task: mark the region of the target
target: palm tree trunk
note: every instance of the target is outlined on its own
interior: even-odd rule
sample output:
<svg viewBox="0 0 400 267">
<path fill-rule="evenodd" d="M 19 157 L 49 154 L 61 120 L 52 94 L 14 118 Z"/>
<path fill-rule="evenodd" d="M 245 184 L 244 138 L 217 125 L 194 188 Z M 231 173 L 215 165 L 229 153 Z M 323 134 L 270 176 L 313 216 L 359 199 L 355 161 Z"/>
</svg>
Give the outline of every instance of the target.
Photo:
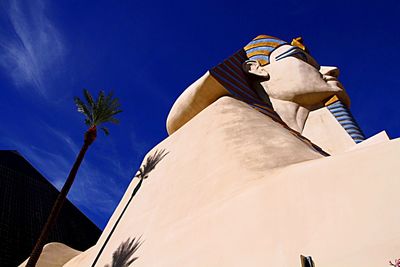
<svg viewBox="0 0 400 267">
<path fill-rule="evenodd" d="M 35 267 L 41 253 L 43 249 L 45 243 L 51 230 L 54 225 L 62 207 L 66 199 L 66 197 L 73 183 L 78 170 L 86 152 L 93 141 L 94 140 L 88 140 L 85 137 L 85 141 L 80 151 L 70 172 L 65 183 L 58 196 L 53 206 L 49 216 L 45 225 L 32 251 L 28 261 L 26 267 Z"/>
<path fill-rule="evenodd" d="M 128 207 L 133 198 L 136 194 L 140 188 L 144 179 L 142 178 L 140 178 L 140 180 L 138 184 L 135 187 L 130 198 L 118 218 L 112 229 L 106 239 L 104 243 L 98 253 L 94 261 L 91 266 L 91 267 L 95 267 L 95 266 L 101 255 L 103 251 L 111 237 L 120 221 Z"/>
</svg>

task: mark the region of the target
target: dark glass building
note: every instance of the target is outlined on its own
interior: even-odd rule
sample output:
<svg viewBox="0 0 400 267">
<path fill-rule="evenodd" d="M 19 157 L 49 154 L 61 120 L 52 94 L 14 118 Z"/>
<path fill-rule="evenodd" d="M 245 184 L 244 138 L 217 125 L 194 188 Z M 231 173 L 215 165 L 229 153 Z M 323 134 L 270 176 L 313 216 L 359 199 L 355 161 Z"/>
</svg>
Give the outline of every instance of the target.
<svg viewBox="0 0 400 267">
<path fill-rule="evenodd" d="M 10 266 L 15 267 L 22 263 L 29 255 L 50 212 L 52 206 L 59 192 L 50 182 L 46 179 L 26 160 L 17 151 L 0 151 L 0 266 L 5 267 Z M 101 233 L 100 229 L 67 199 L 62 209 L 56 224 L 49 236 L 48 242 L 60 242 L 78 250 L 85 250 L 94 245 Z"/>
</svg>

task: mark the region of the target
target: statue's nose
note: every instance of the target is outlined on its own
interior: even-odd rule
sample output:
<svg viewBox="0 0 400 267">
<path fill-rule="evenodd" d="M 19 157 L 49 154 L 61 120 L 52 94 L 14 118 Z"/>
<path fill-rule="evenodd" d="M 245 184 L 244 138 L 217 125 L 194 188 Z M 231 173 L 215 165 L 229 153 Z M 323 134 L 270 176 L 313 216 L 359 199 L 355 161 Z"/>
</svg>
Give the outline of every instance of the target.
<svg viewBox="0 0 400 267">
<path fill-rule="evenodd" d="M 340 72 L 338 68 L 337 67 L 329 66 L 321 66 L 319 72 L 320 70 L 320 73 L 324 75 L 336 77 L 337 78 L 339 76 Z"/>
</svg>

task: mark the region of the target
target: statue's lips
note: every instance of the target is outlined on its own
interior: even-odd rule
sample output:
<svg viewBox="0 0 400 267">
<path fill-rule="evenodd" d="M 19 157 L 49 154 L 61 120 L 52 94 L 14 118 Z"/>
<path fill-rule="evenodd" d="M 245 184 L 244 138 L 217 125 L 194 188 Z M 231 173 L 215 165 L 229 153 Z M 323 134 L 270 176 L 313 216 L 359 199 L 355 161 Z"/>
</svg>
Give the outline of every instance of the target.
<svg viewBox="0 0 400 267">
<path fill-rule="evenodd" d="M 326 82 L 333 81 L 340 82 L 337 80 L 338 79 L 332 76 L 323 76 L 323 78 Z"/>
</svg>

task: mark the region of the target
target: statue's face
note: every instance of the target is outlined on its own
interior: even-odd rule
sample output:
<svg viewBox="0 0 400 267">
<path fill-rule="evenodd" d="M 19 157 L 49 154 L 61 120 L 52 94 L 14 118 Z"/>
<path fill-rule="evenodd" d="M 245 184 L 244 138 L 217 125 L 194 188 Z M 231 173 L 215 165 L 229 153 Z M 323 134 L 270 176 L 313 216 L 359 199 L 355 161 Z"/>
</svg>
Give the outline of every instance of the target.
<svg viewBox="0 0 400 267">
<path fill-rule="evenodd" d="M 261 67 L 257 61 L 247 61 L 244 66 L 245 71 L 264 78 L 260 83 L 270 98 L 295 102 L 304 106 L 314 107 L 323 104 L 323 101 L 335 94 L 347 101 L 347 96 L 342 85 L 338 80 L 339 70 L 335 67 L 330 67 L 320 66 L 309 54 L 297 47 L 289 45 L 284 45 L 279 47 L 270 54 L 270 64 Z"/>
</svg>

